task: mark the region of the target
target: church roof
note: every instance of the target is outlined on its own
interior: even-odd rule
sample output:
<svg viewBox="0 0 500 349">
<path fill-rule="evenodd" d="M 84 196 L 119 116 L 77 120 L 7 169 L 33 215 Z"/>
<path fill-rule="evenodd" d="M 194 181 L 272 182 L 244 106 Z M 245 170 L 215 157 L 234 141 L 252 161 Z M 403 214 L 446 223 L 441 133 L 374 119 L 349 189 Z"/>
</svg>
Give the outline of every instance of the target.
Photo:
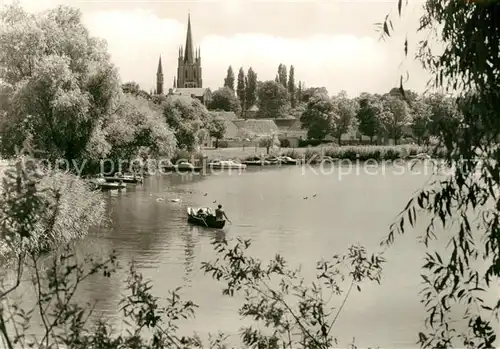
<svg viewBox="0 0 500 349">
<path fill-rule="evenodd" d="M 196 97 L 200 97 L 204 96 L 208 89 L 209 92 L 209 88 L 177 88 L 173 90 L 174 95 L 175 94 L 180 94 L 186 96 L 188 96 L 195 95 Z"/>
</svg>

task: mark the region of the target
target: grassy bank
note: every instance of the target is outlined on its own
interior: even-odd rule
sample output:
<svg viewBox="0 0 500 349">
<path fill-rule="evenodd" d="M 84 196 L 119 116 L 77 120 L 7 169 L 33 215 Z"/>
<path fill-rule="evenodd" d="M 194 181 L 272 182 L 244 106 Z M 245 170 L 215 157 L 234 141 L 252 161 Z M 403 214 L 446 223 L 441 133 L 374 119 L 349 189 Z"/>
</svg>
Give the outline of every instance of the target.
<svg viewBox="0 0 500 349">
<path fill-rule="evenodd" d="M 321 155 L 328 156 L 337 159 L 344 159 L 365 161 L 369 159 L 380 160 L 389 160 L 404 159 L 422 153 L 427 153 L 433 157 L 438 158 L 443 156 L 442 151 L 436 151 L 422 146 L 412 145 L 400 145 L 396 146 L 353 146 L 331 147 L 295 148 L 283 148 L 270 151 L 271 155 L 285 155 L 294 158 L 300 158 L 304 157 L 308 160 L 315 156 L 320 157 Z M 250 157 L 266 155 L 266 148 L 245 147 L 245 149 L 241 148 L 204 149 L 202 153 L 210 159 L 230 160 L 230 159 L 243 161 Z"/>
</svg>

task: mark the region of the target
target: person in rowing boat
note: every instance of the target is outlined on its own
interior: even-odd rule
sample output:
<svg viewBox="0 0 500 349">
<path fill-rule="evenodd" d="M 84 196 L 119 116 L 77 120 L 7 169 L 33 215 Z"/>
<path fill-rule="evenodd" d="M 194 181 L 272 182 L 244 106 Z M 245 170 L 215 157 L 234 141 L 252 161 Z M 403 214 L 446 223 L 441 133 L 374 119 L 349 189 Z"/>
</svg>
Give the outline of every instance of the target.
<svg viewBox="0 0 500 349">
<path fill-rule="evenodd" d="M 197 215 L 200 217 L 204 218 L 205 214 L 206 215 L 204 210 L 202 209 L 204 208 L 200 208 L 197 212 Z"/>
<path fill-rule="evenodd" d="M 222 208 L 222 205 L 219 204 L 217 209 L 215 211 L 216 220 L 224 220 L 224 217 L 227 221 L 231 222 L 227 216 Z"/>
</svg>

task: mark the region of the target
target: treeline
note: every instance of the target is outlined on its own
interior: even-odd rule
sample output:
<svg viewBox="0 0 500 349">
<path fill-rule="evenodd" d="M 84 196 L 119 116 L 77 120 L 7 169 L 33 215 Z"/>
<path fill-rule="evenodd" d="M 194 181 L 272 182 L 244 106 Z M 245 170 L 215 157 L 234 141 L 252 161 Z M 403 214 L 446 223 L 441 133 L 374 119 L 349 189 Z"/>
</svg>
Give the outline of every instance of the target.
<svg viewBox="0 0 500 349">
<path fill-rule="evenodd" d="M 304 128 L 308 130 L 308 138 L 322 140 L 328 137 L 333 137 L 341 145 L 341 136 L 347 133 L 355 134 L 359 139 L 363 136 L 369 137 L 370 143 L 380 143 L 383 138 L 393 139 L 396 145 L 404 138 L 409 138 L 419 144 L 431 142 L 432 138 L 436 138 L 441 136 L 445 128 L 454 128 L 458 126 L 464 110 L 468 105 L 464 102 L 458 102 L 454 99 L 446 95 L 437 93 L 426 95 L 420 95 L 411 91 L 402 91 L 398 88 L 394 88 L 384 95 L 363 93 L 359 97 L 349 98 L 346 93 L 342 92 L 335 96 L 330 97 L 325 89 L 318 89 L 308 96 L 305 109 L 300 118 Z"/>
<path fill-rule="evenodd" d="M 224 82 L 223 87 L 213 92 L 213 98 L 209 108 L 215 110 L 233 111 L 238 115 L 242 117 L 246 117 L 250 115 L 248 111 L 255 107 L 258 107 L 258 117 L 264 118 L 289 117 L 293 117 L 298 114 L 295 110 L 301 99 L 302 93 L 302 82 L 297 86 L 295 82 L 295 71 L 292 64 L 287 75 L 287 66 L 281 63 L 278 67 L 278 72 L 274 81 L 272 80 L 263 82 L 258 80 L 257 74 L 251 66 L 245 75 L 244 67 L 240 67 L 236 80 L 233 68 L 229 66 Z"/>
</svg>

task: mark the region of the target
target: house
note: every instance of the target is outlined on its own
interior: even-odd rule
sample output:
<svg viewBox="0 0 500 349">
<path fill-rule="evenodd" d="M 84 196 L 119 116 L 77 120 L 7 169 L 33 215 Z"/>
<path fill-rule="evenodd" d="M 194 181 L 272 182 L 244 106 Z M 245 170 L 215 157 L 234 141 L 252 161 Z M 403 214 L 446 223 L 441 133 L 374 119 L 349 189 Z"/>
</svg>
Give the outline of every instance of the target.
<svg viewBox="0 0 500 349">
<path fill-rule="evenodd" d="M 256 105 L 254 105 L 250 107 L 250 108 L 246 110 L 245 114 L 245 118 L 249 119 L 253 119 L 257 118 L 257 116 L 259 109 Z"/>
<path fill-rule="evenodd" d="M 233 121 L 238 119 L 237 115 L 233 112 L 221 111 L 213 111 L 209 112 L 214 116 L 215 119 L 223 119 L 226 129 L 226 131 L 223 139 L 226 141 L 233 141 L 237 140 L 239 132 L 238 128 Z M 205 145 L 212 148 L 214 140 L 211 140 L 210 145 Z"/>
<path fill-rule="evenodd" d="M 302 129 L 302 125 L 299 119 L 275 119 L 274 121 L 277 125 L 279 129 L 279 139 L 282 140 L 287 139 L 290 147 L 296 147 L 299 145 L 299 141 L 303 139 L 307 139 L 307 130 Z"/>
<path fill-rule="evenodd" d="M 169 95 L 175 95 L 189 97 L 198 99 L 201 103 L 208 107 L 212 99 L 212 91 L 208 88 L 174 88 L 169 90 Z"/>
</svg>

